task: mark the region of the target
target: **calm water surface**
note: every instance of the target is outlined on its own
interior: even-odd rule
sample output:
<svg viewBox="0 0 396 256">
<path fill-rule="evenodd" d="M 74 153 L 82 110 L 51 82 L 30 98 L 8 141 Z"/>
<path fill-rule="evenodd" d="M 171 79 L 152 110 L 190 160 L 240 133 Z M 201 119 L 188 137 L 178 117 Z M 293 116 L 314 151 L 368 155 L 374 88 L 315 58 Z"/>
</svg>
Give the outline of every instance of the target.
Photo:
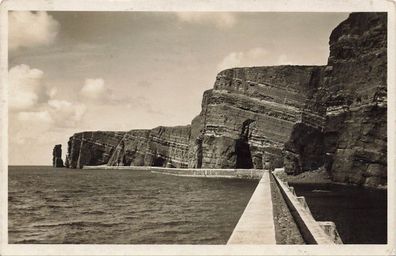
<svg viewBox="0 0 396 256">
<path fill-rule="evenodd" d="M 291 184 L 295 189 L 297 195 L 304 196 L 315 219 L 319 221 L 331 221 L 335 222 L 338 231 L 344 243 L 349 244 L 387 244 L 387 194 L 386 190 L 374 190 L 357 187 L 338 185 L 328 185 L 324 186 L 314 185 Z"/>
<path fill-rule="evenodd" d="M 151 173 L 147 171 L 110 170 L 85 170 L 55 169 L 51 167 L 18 167 L 9 167 L 9 243 L 102 243 L 151 244 L 225 244 L 230 236 L 257 184 L 256 181 L 229 179 L 213 179 L 178 177 Z"/>
</svg>

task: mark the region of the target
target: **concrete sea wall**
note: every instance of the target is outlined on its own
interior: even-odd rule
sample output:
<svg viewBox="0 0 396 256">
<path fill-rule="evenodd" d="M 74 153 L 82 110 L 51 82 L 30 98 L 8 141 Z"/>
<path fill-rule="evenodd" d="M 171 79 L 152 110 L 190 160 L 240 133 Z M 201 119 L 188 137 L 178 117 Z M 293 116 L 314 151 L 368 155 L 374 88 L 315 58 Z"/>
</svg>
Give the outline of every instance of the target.
<svg viewBox="0 0 396 256">
<path fill-rule="evenodd" d="M 177 176 L 194 177 L 222 178 L 229 178 L 252 179 L 260 179 L 265 171 L 266 170 L 260 169 L 205 169 L 183 168 L 168 168 L 164 167 L 142 166 L 114 166 L 102 165 L 100 166 L 84 166 L 83 169 L 92 170 L 98 169 L 107 170 L 121 170 L 142 171 L 146 171 L 148 170 L 154 173 L 164 174 Z"/>
<path fill-rule="evenodd" d="M 275 175 L 272 174 L 286 202 L 293 217 L 299 228 L 300 232 L 304 239 L 307 244 L 317 244 L 321 245 L 334 244 L 341 244 L 343 243 L 339 235 L 334 222 L 328 221 L 316 221 L 314 218 L 304 197 L 296 195 L 293 187 L 289 187 L 289 185 L 281 180 Z"/>
</svg>

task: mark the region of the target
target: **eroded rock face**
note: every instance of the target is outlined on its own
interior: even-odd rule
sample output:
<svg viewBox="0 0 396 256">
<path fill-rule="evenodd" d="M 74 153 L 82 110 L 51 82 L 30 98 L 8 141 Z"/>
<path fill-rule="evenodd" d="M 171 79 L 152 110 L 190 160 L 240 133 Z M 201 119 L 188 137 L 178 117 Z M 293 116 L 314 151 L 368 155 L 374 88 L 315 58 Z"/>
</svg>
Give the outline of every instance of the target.
<svg viewBox="0 0 396 256">
<path fill-rule="evenodd" d="M 64 166 L 62 158 L 62 153 L 61 144 L 57 144 L 59 145 L 55 145 L 53 151 L 53 167 L 55 167 L 59 168 L 64 167 Z"/>
<path fill-rule="evenodd" d="M 70 138 L 67 161 L 67 166 L 74 168 L 80 168 L 86 165 L 141 166 L 183 167 L 198 168 L 268 168 L 279 167 L 283 166 L 282 149 L 284 144 L 288 138 L 294 124 L 308 118 L 304 114 L 305 103 L 310 91 L 318 86 L 323 67 L 305 66 L 278 66 L 270 67 L 236 68 L 220 72 L 216 79 L 214 89 L 206 91 L 203 97 L 201 114 L 192 120 L 192 125 L 172 127 L 158 127 L 151 130 L 133 130 L 124 133 L 98 132 L 89 132 L 79 133 Z"/>
<path fill-rule="evenodd" d="M 125 165 L 203 168 L 271 168 L 285 166 L 286 173 L 295 174 L 324 167 L 335 181 L 374 186 L 386 185 L 386 146 L 387 142 L 386 127 L 387 104 L 386 73 L 387 61 L 386 40 L 386 13 L 352 13 L 350 17 L 335 28 L 330 37 L 330 54 L 327 66 L 287 66 L 236 68 L 225 70 L 218 74 L 213 89 L 206 91 L 203 96 L 201 113 L 191 121 L 191 125 L 174 127 L 158 127 L 151 130 L 132 130 L 128 132 L 87 132 L 74 134 L 69 140 L 66 166 L 73 168 L 80 168 L 84 165 Z"/>
<path fill-rule="evenodd" d="M 316 166 L 309 166 L 306 159 L 312 152 L 307 153 L 303 150 L 295 150 L 299 147 L 316 147 L 321 148 L 314 152 L 315 158 L 324 159 L 324 166 L 335 181 L 371 186 L 386 185 L 387 169 L 386 157 L 387 153 L 387 135 L 386 131 L 387 123 L 387 18 L 386 13 L 353 13 L 347 19 L 334 29 L 330 37 L 330 54 L 327 66 L 324 71 L 322 85 L 312 95 L 307 106 L 322 114 L 325 121 L 317 130 L 322 132 L 323 140 L 322 147 L 316 140 L 300 143 L 299 135 L 309 134 L 312 128 L 307 125 L 306 132 L 301 133 L 301 127 L 296 127 L 285 147 L 286 153 L 285 164 L 289 172 L 296 173 L 304 171 L 304 165 L 308 171 Z"/>
<path fill-rule="evenodd" d="M 66 167 L 71 168 L 81 168 L 85 165 L 100 165 L 107 164 L 115 149 L 121 140 L 125 132 L 113 132 L 94 131 L 90 132 L 83 132 L 74 134 L 68 141 L 68 152 L 66 158 Z"/>
<path fill-rule="evenodd" d="M 81 168 L 85 165 L 101 165 L 106 164 L 116 166 L 152 166 L 175 167 L 186 167 L 188 163 L 186 154 L 190 135 L 190 126 L 181 126 L 177 127 L 158 127 L 151 130 L 132 130 L 128 132 L 101 132 L 103 131 L 77 133 L 70 137 L 68 144 L 68 154 L 66 160 L 66 166 L 70 168 Z"/>
<path fill-rule="evenodd" d="M 324 132 L 330 146 L 326 148 L 327 154 L 333 154 L 332 164 L 329 169 L 334 181 L 348 182 L 370 186 L 386 185 L 387 165 L 386 159 L 387 151 L 387 57 L 387 13 L 354 13 L 337 27 L 330 36 L 330 55 L 327 67 L 332 67 L 326 76 L 324 86 L 328 92 L 326 100 L 326 124 Z"/>
<path fill-rule="evenodd" d="M 151 130 L 132 130 L 124 134 L 123 138 L 117 146 L 108 163 L 108 165 L 121 166 L 149 166 L 172 167 L 187 167 L 188 163 L 187 153 L 191 127 L 190 126 L 164 127 L 158 127 Z"/>
<path fill-rule="evenodd" d="M 324 136 L 321 130 L 312 126 L 308 125 L 304 123 L 298 123 L 294 125 L 290 138 L 285 145 L 285 150 L 284 154 L 285 160 L 284 162 L 285 172 L 289 174 L 298 174 L 305 171 L 314 170 L 324 165 L 325 159 L 324 149 L 323 145 L 324 141 Z"/>
<path fill-rule="evenodd" d="M 213 90 L 205 91 L 202 106 L 202 110 L 199 116 L 192 121 L 192 133 L 189 150 L 189 167 L 216 168 L 260 168 L 279 167 L 283 165 L 282 152 L 283 145 L 287 140 L 294 124 L 302 120 L 305 104 L 310 91 L 319 84 L 322 67 L 306 66 L 279 66 L 273 67 L 236 68 L 223 71 L 218 74 Z"/>
</svg>

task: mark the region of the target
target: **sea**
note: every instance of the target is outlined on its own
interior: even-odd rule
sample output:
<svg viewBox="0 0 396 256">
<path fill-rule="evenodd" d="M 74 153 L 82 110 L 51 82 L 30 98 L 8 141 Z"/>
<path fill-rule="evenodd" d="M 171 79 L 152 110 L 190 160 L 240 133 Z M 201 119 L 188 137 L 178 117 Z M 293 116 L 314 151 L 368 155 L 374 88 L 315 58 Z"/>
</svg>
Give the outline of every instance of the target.
<svg viewBox="0 0 396 256">
<path fill-rule="evenodd" d="M 354 186 L 347 186 L 339 184 L 296 184 L 290 183 L 294 188 L 297 195 L 304 196 L 314 218 L 318 221 L 332 221 L 335 223 L 340 236 L 344 244 L 387 244 L 387 190 L 377 190 Z"/>
<path fill-rule="evenodd" d="M 124 170 L 89 170 L 58 168 L 43 166 L 10 166 L 8 173 L 8 240 L 10 244 L 225 244 L 230 236 L 258 183 L 256 180 L 217 178 L 183 177 L 172 176 L 146 171 Z M 334 221 L 344 244 L 387 244 L 387 190 L 373 190 L 357 187 L 332 184 L 291 184 L 298 195 L 305 197 L 314 218 L 319 221 Z"/>
<path fill-rule="evenodd" d="M 57 168 L 42 166 L 10 166 L 8 173 L 9 177 L 8 212 L 8 238 L 10 244 L 225 244 L 243 212 L 258 182 L 254 180 L 215 178 L 195 178 L 172 176 L 152 173 L 148 171 L 114 170 L 88 170 Z"/>
</svg>

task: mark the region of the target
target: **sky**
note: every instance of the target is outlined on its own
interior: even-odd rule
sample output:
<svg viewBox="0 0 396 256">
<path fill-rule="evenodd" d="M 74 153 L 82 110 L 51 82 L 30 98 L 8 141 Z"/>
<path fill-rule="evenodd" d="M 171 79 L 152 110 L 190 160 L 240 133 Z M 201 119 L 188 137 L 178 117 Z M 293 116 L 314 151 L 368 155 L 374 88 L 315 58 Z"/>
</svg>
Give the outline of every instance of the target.
<svg viewBox="0 0 396 256">
<path fill-rule="evenodd" d="M 347 18 L 348 13 L 254 13 L 142 12 L 42 12 L 14 11 L 9 13 L 8 103 L 9 107 L 9 165 L 50 165 L 52 160 L 52 150 L 55 144 L 62 144 L 63 159 L 67 150 L 67 139 L 76 132 L 97 130 L 122 131 L 140 128 L 153 128 L 161 125 L 168 126 L 189 124 L 200 111 L 203 91 L 213 87 L 216 75 L 220 71 L 227 68 L 248 66 L 297 65 L 326 65 L 329 52 L 328 42 L 331 31 L 342 21 Z"/>
</svg>

